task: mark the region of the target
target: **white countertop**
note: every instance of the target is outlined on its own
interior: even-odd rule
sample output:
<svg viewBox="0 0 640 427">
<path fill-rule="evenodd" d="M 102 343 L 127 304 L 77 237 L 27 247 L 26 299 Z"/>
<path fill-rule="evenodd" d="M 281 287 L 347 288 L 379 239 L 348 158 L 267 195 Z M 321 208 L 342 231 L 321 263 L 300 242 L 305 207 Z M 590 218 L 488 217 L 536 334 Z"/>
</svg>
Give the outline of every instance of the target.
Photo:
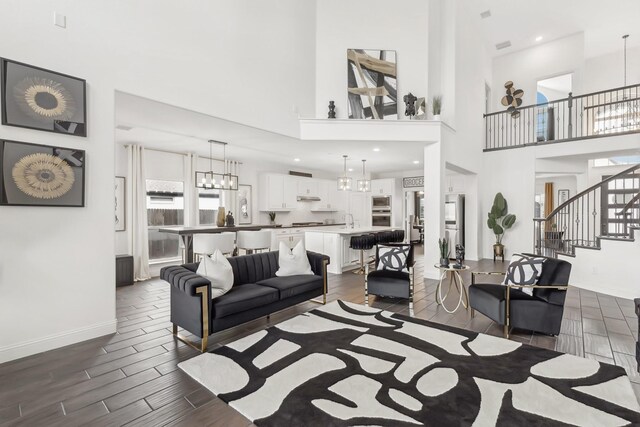
<svg viewBox="0 0 640 427">
<path fill-rule="evenodd" d="M 348 228 L 343 225 L 341 226 L 327 226 L 315 228 L 311 227 L 305 229 L 306 233 L 312 232 L 317 233 L 333 234 L 344 235 L 351 235 L 373 233 L 384 231 L 401 230 L 401 227 L 392 227 L 376 226 L 368 227 L 352 228 Z"/>
</svg>

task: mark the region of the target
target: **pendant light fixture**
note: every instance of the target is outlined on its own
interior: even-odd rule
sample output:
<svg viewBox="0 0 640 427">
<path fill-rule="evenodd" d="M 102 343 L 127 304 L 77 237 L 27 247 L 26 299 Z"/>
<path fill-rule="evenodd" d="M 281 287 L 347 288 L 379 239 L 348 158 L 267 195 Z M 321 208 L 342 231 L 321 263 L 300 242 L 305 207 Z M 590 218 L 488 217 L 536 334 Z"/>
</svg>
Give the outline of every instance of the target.
<svg viewBox="0 0 640 427">
<path fill-rule="evenodd" d="M 209 140 L 209 148 L 210 154 L 209 156 L 210 170 L 205 172 L 201 171 L 196 171 L 195 176 L 195 188 L 212 189 L 238 191 L 238 176 L 233 174 L 230 169 L 230 162 L 227 162 L 226 155 L 226 149 L 227 143 L 214 140 Z M 213 171 L 213 155 L 212 150 L 213 144 L 218 144 L 223 146 L 223 173 L 221 174 Z"/>
<path fill-rule="evenodd" d="M 358 180 L 357 181 L 357 191 L 362 192 L 367 192 L 371 191 L 371 180 L 366 178 L 365 167 L 366 161 L 364 158 L 362 161 L 362 179 Z"/>
<path fill-rule="evenodd" d="M 352 178 L 347 176 L 347 167 L 346 165 L 348 156 L 347 155 L 343 155 L 344 163 L 343 176 L 337 178 L 337 187 L 338 191 L 351 191 L 352 187 Z"/>
</svg>

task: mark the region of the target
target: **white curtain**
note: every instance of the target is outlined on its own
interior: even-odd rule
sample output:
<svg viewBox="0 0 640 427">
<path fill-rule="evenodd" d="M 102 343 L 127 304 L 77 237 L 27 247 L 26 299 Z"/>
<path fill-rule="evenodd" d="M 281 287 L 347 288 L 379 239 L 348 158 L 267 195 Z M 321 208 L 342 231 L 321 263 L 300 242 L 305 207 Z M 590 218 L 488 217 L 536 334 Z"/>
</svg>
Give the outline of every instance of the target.
<svg viewBox="0 0 640 427">
<path fill-rule="evenodd" d="M 149 257 L 148 227 L 147 210 L 146 203 L 147 199 L 145 165 L 145 152 L 143 147 L 136 145 L 128 145 L 129 169 L 129 173 L 131 185 L 132 215 L 131 239 L 134 262 L 134 277 L 136 281 L 146 280 L 150 278 Z"/>
<path fill-rule="evenodd" d="M 195 186 L 195 172 L 197 171 L 198 155 L 189 153 L 184 156 L 184 182 L 185 226 L 195 226 L 199 225 L 198 196 L 198 190 Z"/>
</svg>

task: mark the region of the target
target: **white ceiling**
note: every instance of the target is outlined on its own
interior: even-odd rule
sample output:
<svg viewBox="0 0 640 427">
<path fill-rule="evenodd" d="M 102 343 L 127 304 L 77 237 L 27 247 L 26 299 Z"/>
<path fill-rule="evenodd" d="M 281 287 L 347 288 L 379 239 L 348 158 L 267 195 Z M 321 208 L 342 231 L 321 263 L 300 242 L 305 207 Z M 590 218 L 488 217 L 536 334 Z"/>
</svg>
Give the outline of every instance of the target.
<svg viewBox="0 0 640 427">
<path fill-rule="evenodd" d="M 577 33 L 584 32 L 585 38 L 585 56 L 591 57 L 622 50 L 623 46 L 622 35 L 629 34 L 628 47 L 640 46 L 640 0 L 616 0 L 612 1 L 600 0 L 467 0 L 467 5 L 481 21 L 488 52 L 494 56 L 502 55 Z M 511 47 L 496 51 L 495 45 L 508 40 L 511 41 Z M 480 13 L 490 9 L 491 17 L 481 20 Z M 535 42 L 540 35 L 543 40 Z"/>
<path fill-rule="evenodd" d="M 122 144 L 135 143 L 146 147 L 170 151 L 195 153 L 202 156 L 209 156 L 209 139 L 227 142 L 227 159 L 256 163 L 263 162 L 276 163 L 300 170 L 313 170 L 339 173 L 343 166 L 342 154 L 349 155 L 348 167 L 361 170 L 361 160 L 366 158 L 368 172 L 376 173 L 400 171 L 419 168 L 422 163 L 424 143 L 412 142 L 330 141 L 304 141 L 203 114 L 124 93 L 118 92 L 116 96 L 116 143 Z M 222 159 L 222 146 L 214 146 L 213 157 Z M 123 126 L 132 129 L 123 130 Z M 299 158 L 299 163 L 293 160 Z"/>
</svg>

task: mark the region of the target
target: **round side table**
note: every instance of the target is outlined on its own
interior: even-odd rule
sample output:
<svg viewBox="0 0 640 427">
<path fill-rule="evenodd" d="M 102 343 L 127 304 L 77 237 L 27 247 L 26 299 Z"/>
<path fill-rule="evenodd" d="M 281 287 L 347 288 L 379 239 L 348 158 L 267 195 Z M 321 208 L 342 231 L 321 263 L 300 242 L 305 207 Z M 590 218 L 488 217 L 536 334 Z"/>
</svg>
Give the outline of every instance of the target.
<svg viewBox="0 0 640 427">
<path fill-rule="evenodd" d="M 468 309 L 468 297 L 460 272 L 471 268 L 467 265 L 466 265 L 461 268 L 454 268 L 452 263 L 446 267 L 436 264 L 433 266 L 442 272 L 436 291 L 436 301 L 438 305 L 441 305 L 446 312 L 451 314 L 456 312 L 462 303 L 465 309 Z M 444 303 L 451 291 L 453 285 L 454 285 L 459 294 L 458 303 L 453 310 L 448 310 Z M 447 276 L 449 277 L 449 281 L 448 288 L 443 298 L 442 293 L 442 285 Z"/>
</svg>

